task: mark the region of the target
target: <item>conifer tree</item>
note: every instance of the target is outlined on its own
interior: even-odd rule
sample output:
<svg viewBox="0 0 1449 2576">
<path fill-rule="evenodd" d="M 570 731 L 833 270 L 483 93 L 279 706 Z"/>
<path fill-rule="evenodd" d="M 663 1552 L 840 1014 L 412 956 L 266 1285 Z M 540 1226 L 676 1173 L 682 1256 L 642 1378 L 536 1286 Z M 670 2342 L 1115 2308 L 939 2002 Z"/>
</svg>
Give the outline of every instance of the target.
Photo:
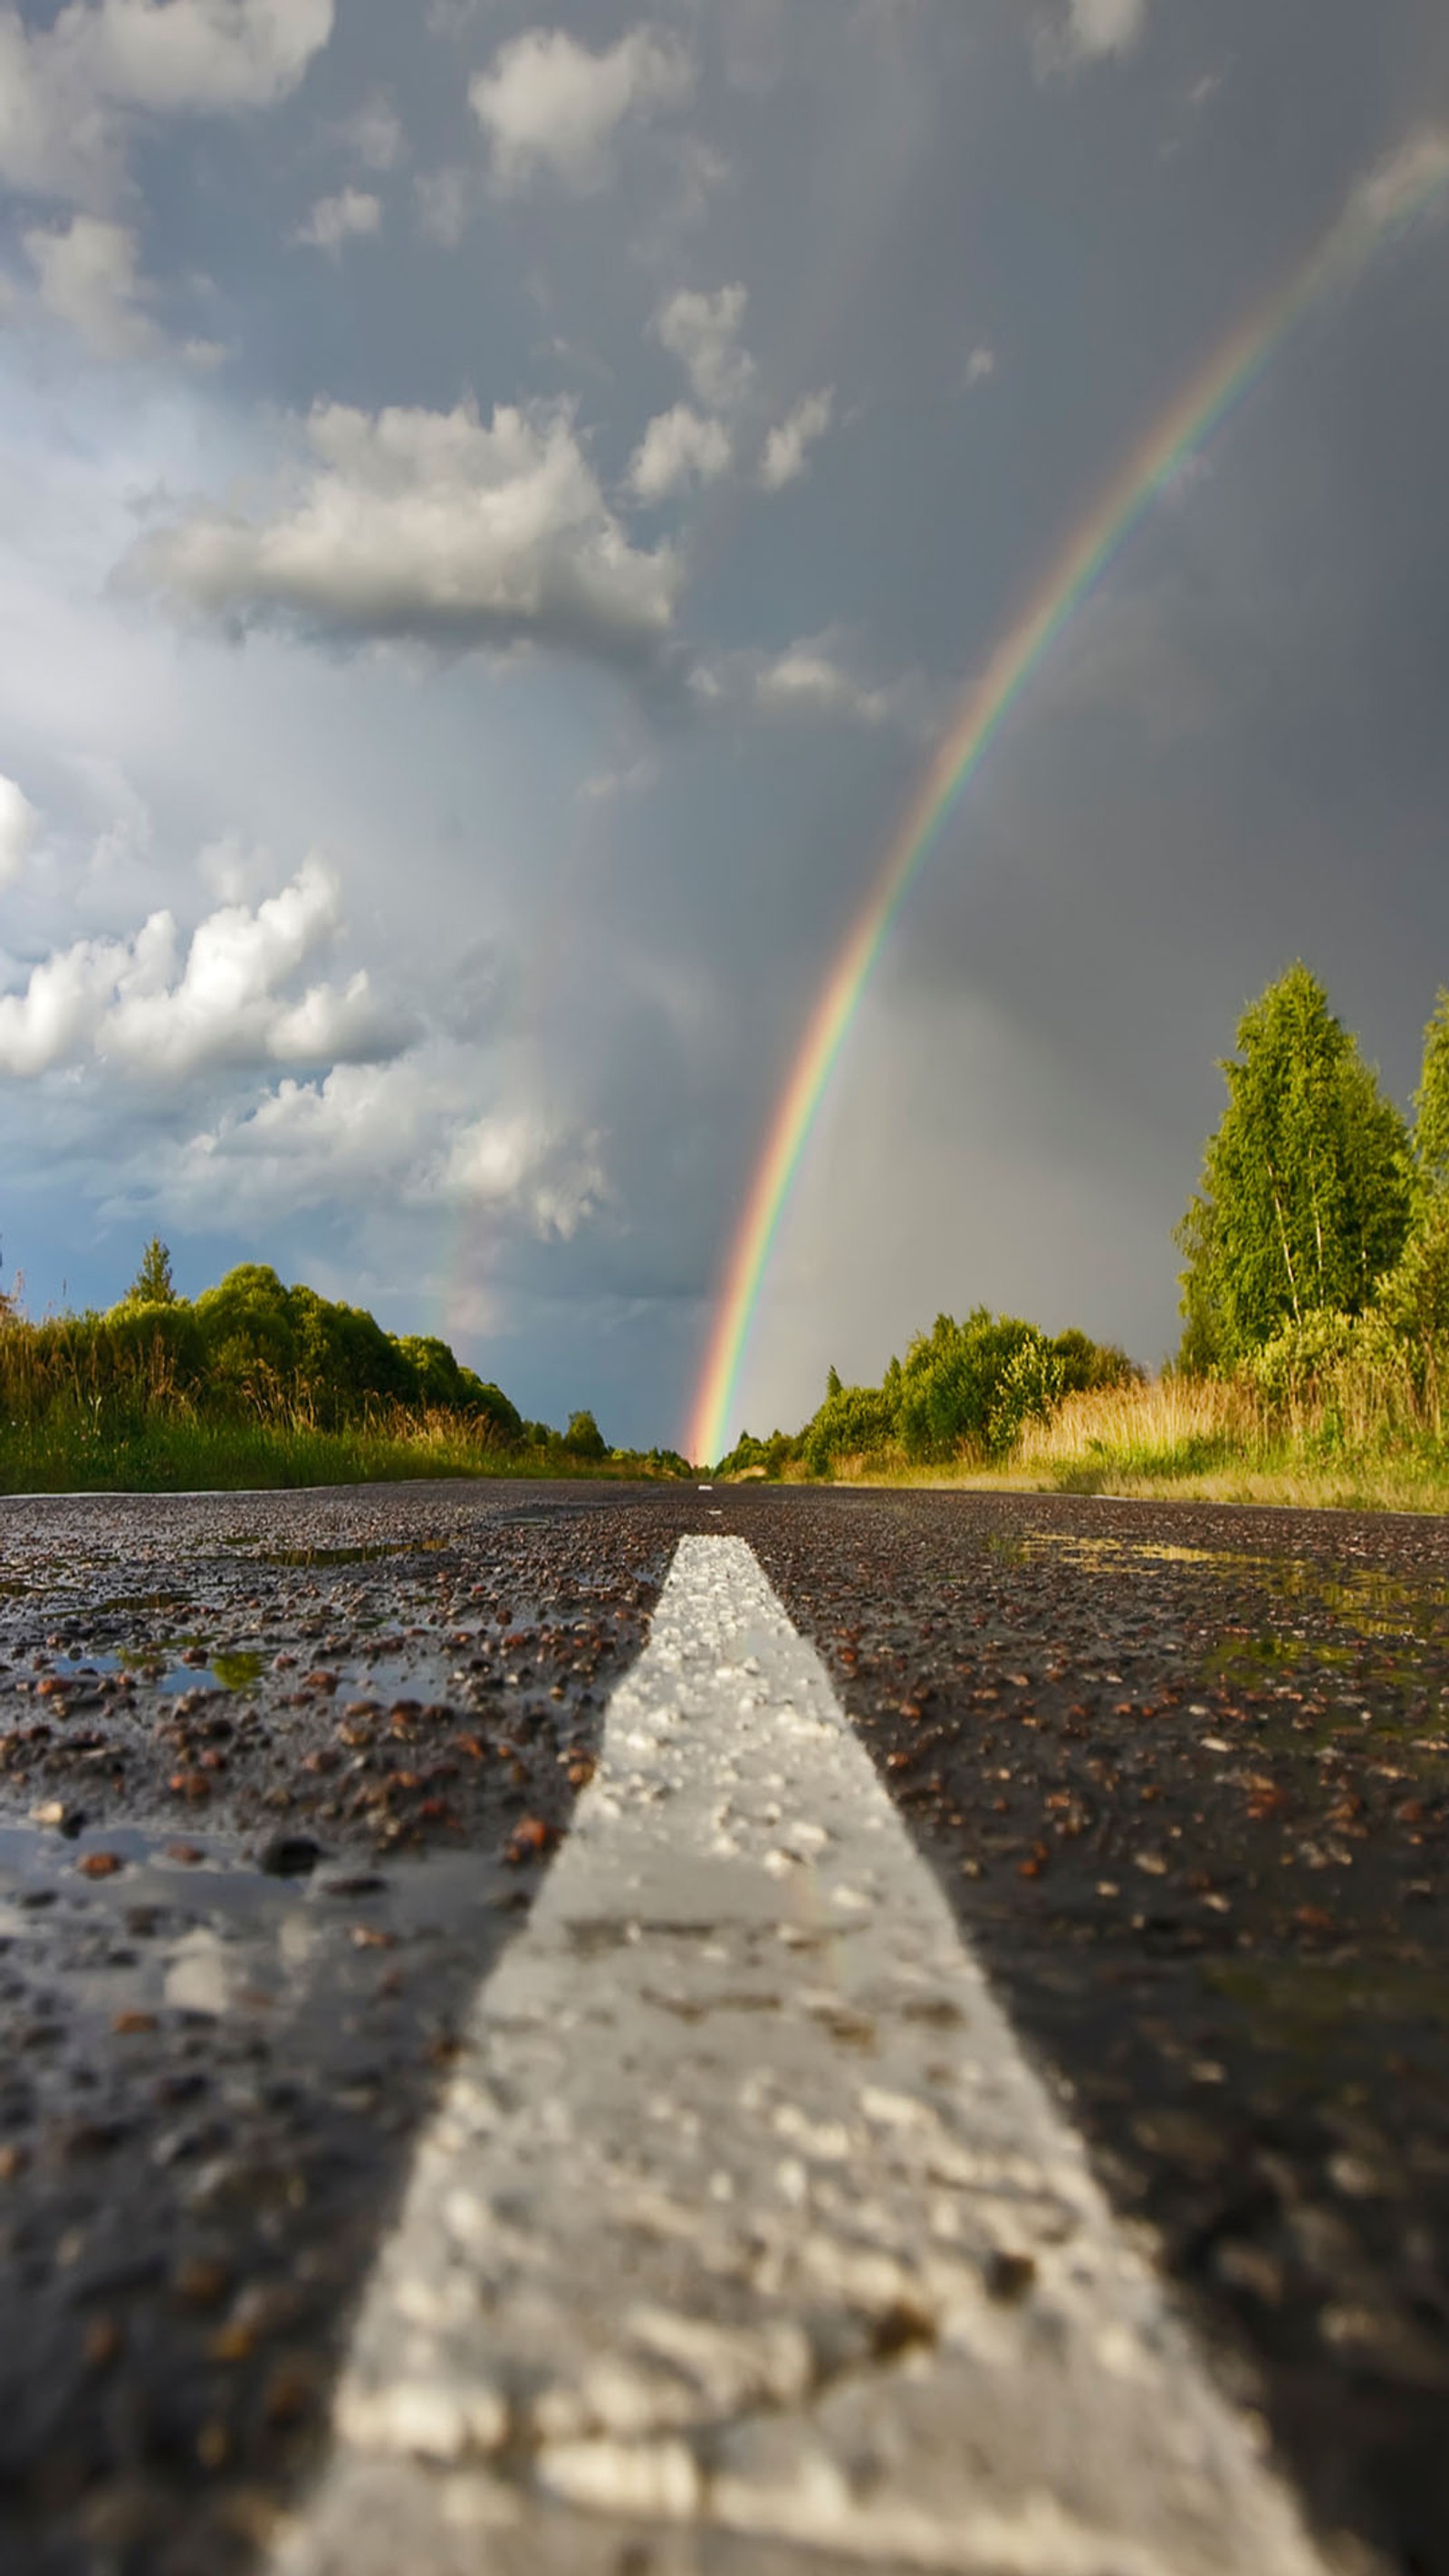
<svg viewBox="0 0 1449 2576">
<path fill-rule="evenodd" d="M 128 1299 L 134 1303 L 173 1304 L 176 1300 L 169 1250 L 158 1236 L 153 1236 L 146 1246 L 138 1273 L 128 1293 Z"/>
</svg>

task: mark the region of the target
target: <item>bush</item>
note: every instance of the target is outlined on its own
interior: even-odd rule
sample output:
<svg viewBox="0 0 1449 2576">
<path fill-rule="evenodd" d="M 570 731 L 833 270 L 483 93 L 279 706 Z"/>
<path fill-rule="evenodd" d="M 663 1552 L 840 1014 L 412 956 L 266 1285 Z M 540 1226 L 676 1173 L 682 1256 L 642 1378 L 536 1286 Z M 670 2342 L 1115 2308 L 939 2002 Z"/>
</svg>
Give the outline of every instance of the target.
<svg viewBox="0 0 1449 2576">
<path fill-rule="evenodd" d="M 801 1455 L 801 1437 L 777 1429 L 766 1439 L 760 1439 L 744 1431 L 733 1450 L 719 1464 L 715 1472 L 720 1476 L 761 1476 L 772 1479 L 778 1478 L 788 1466 L 797 1462 Z"/>
<path fill-rule="evenodd" d="M 1145 1383 L 1145 1371 L 1117 1344 L 1100 1344 L 1078 1328 L 1069 1328 L 1051 1339 L 1050 1348 L 1062 1364 L 1062 1394 L 1097 1392 L 1106 1389 L 1128 1387 Z"/>
<path fill-rule="evenodd" d="M 899 1369 L 897 1418 L 900 1436 L 910 1459 L 923 1462 L 948 1460 L 965 1450 L 990 1451 L 996 1444 L 992 1426 L 1000 1405 L 1003 1427 L 1019 1399 L 1008 1387 L 1008 1375 L 1021 1350 L 1047 1346 L 1037 1328 L 1020 1319 L 994 1315 L 985 1306 L 974 1309 L 960 1325 L 948 1315 L 939 1315 L 930 1334 L 916 1337 Z M 1041 1361 L 1023 1362 L 1021 1403 L 1030 1402 L 1025 1390 L 1041 1376 Z"/>
<path fill-rule="evenodd" d="M 1243 1364 L 1242 1376 L 1261 1402 L 1270 1428 L 1306 1439 L 1315 1450 L 1358 1450 L 1417 1429 L 1421 1418 L 1418 1355 L 1382 1312 L 1372 1309 L 1356 1317 L 1324 1309 L 1284 1328 Z"/>
<path fill-rule="evenodd" d="M 516 1447 L 522 1442 L 524 1431 L 523 1420 L 517 1409 L 495 1382 L 481 1380 L 471 1368 L 459 1367 L 460 1399 L 457 1409 L 489 1425 L 499 1446 Z"/>
<path fill-rule="evenodd" d="M 802 1435 L 799 1450 L 812 1475 L 829 1476 L 838 1459 L 872 1454 L 889 1445 L 895 1434 L 894 1410 L 889 1396 L 882 1390 L 841 1385 L 838 1379 Z"/>
<path fill-rule="evenodd" d="M 593 1461 L 602 1460 L 610 1454 L 592 1412 L 580 1409 L 572 1414 L 561 1446 L 570 1457 Z"/>
<path fill-rule="evenodd" d="M 945 1314 L 910 1344 L 904 1360 L 891 1359 L 880 1387 L 845 1386 L 832 1367 L 823 1403 L 796 1439 L 777 1431 L 767 1443 L 745 1434 L 718 1470 L 721 1474 L 778 1476 L 798 1460 L 812 1476 L 830 1476 L 846 1459 L 907 1460 L 913 1463 L 948 1462 L 966 1455 L 1002 1457 L 1015 1448 L 1028 1421 L 1049 1419 L 1069 1388 L 1094 1390 L 1140 1385 L 1144 1374 L 1120 1351 L 1073 1329 L 1050 1342 L 1037 1327 L 1019 1318 L 994 1315 L 982 1305 L 960 1322 Z"/>
<path fill-rule="evenodd" d="M 296 1333 L 287 1292 L 275 1270 L 266 1265 L 248 1264 L 235 1267 L 217 1286 L 198 1295 L 193 1310 L 202 1338 L 208 1391 L 221 1406 L 265 1415 L 281 1406 L 294 1393 L 298 1354 Z"/>
<path fill-rule="evenodd" d="M 993 1456 L 1002 1457 L 1015 1448 L 1029 1419 L 1048 1421 L 1062 1399 L 1065 1377 L 1065 1362 L 1039 1332 L 1033 1332 L 1014 1351 L 999 1375 L 988 1418 L 987 1445 Z"/>
</svg>

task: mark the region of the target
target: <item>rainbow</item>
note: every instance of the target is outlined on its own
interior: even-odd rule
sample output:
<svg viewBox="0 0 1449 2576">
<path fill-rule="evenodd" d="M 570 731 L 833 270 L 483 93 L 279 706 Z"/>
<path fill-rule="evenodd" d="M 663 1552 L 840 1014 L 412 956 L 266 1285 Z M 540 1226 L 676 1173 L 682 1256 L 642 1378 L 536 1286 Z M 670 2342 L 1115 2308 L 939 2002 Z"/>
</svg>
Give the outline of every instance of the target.
<svg viewBox="0 0 1449 2576">
<path fill-rule="evenodd" d="M 1025 609 L 971 683 L 901 817 L 874 882 L 822 985 L 775 1108 L 731 1244 L 685 1443 L 686 1454 L 699 1463 L 719 1458 L 729 1437 L 741 1369 L 779 1227 L 813 1125 L 854 1015 L 902 902 L 983 758 L 1054 643 L 1098 585 L 1154 503 L 1201 451 L 1232 409 L 1250 393 L 1295 327 L 1333 291 L 1348 286 L 1373 252 L 1424 216 L 1449 190 L 1449 135 L 1431 131 L 1410 141 L 1356 189 L 1338 220 L 1292 277 L 1200 369 L 1162 415 L 1058 554 Z"/>
</svg>

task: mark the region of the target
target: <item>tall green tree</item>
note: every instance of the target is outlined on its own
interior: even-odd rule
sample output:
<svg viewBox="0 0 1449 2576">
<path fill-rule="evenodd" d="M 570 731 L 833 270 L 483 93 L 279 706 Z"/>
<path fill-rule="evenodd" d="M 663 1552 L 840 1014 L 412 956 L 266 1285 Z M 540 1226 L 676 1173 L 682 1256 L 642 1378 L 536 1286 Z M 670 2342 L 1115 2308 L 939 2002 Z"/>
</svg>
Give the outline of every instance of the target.
<svg viewBox="0 0 1449 2576">
<path fill-rule="evenodd" d="M 1233 1365 L 1288 1324 L 1320 1310 L 1361 1313 L 1403 1249 L 1411 1214 L 1409 1140 L 1405 1122 L 1360 1054 L 1356 1041 L 1330 1010 L 1324 986 L 1299 961 L 1264 992 L 1238 1023 L 1236 1058 L 1222 1064 L 1229 1101 L 1220 1125 L 1205 1147 L 1201 1185 L 1176 1233 L 1187 1263 L 1182 1275 L 1183 1363 L 1200 1368 Z"/>
<path fill-rule="evenodd" d="M 1430 1202 L 1449 1196 L 1449 990 L 1441 988 L 1425 1032 L 1420 1084 L 1414 1096 L 1415 1118 L 1413 1145 L 1416 1176 L 1423 1198 Z"/>
<path fill-rule="evenodd" d="M 1425 1031 L 1421 1078 L 1414 1097 L 1415 1117 L 1412 1144 L 1413 1223 L 1401 1257 L 1385 1288 L 1383 1306 L 1389 1323 L 1412 1347 L 1436 1425 L 1442 1432 L 1446 1367 L 1449 1363 L 1449 991 L 1441 988 Z"/>
</svg>

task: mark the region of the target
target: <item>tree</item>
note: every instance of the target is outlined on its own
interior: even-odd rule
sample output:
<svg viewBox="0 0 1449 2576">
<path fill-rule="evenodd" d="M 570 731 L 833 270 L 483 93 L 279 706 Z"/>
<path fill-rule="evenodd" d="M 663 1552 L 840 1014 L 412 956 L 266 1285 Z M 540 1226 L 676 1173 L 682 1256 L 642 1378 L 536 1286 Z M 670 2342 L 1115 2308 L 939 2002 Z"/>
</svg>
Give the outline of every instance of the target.
<svg viewBox="0 0 1449 2576">
<path fill-rule="evenodd" d="M 1378 1279 L 1396 1263 L 1408 1233 L 1411 1197 L 1408 1130 L 1352 1038 L 1329 1008 L 1325 990 L 1305 965 L 1298 961 L 1245 1012 L 1237 1031 L 1238 1057 L 1221 1065 L 1230 1097 L 1221 1123 L 1205 1147 L 1201 1186 L 1176 1232 L 1188 1266 L 1182 1272 L 1183 1364 L 1200 1369 L 1232 1365 L 1270 1340 L 1281 1327 L 1323 1310 L 1357 1315 L 1371 1302 Z"/>
<path fill-rule="evenodd" d="M 176 1302 L 169 1250 L 158 1236 L 153 1236 L 146 1246 L 137 1275 L 128 1293 L 128 1301 L 154 1305 L 170 1305 Z"/>
<path fill-rule="evenodd" d="M 267 1415 L 292 1397 L 297 1359 L 297 1338 L 287 1290 L 271 1265 L 249 1264 L 236 1265 L 216 1286 L 199 1294 L 193 1309 L 203 1336 L 208 1387 L 220 1410 L 232 1405 Z"/>
<path fill-rule="evenodd" d="M 579 1409 L 571 1415 L 568 1427 L 563 1439 L 563 1446 L 568 1454 L 579 1459 L 600 1460 L 608 1456 L 608 1449 L 592 1412 Z"/>
<path fill-rule="evenodd" d="M 1433 1013 L 1424 1031 L 1424 1047 L 1420 1085 L 1414 1096 L 1416 1118 L 1412 1141 L 1416 1176 L 1423 1197 L 1431 1202 L 1449 1194 L 1449 991 L 1441 987 Z"/>
</svg>

